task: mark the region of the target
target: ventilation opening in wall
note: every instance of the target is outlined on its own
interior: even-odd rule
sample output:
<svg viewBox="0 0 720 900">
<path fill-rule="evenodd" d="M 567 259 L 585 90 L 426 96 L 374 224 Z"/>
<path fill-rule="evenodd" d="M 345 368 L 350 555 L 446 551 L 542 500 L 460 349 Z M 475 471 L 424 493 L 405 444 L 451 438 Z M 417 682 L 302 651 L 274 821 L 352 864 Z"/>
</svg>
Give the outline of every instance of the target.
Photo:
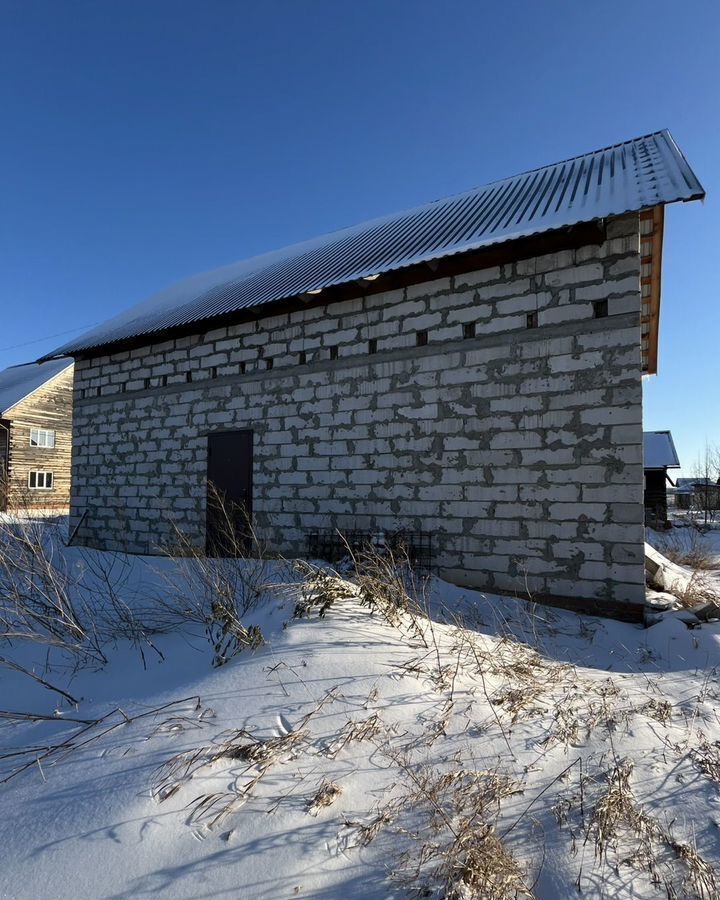
<svg viewBox="0 0 720 900">
<path fill-rule="evenodd" d="M 594 319 L 603 318 L 608 316 L 608 302 L 607 298 L 602 300 L 596 301 L 593 302 L 593 309 Z"/>
<path fill-rule="evenodd" d="M 168 380 L 167 375 L 163 375 L 161 378 L 161 384 L 163 387 L 167 386 Z"/>
<path fill-rule="evenodd" d="M 144 387 L 146 390 L 150 388 L 151 384 L 151 380 L 149 377 L 145 377 L 143 381 Z"/>
<path fill-rule="evenodd" d="M 187 371 L 186 374 L 186 379 L 185 379 L 187 383 L 192 383 L 193 379 L 193 375 L 192 371 Z"/>
<path fill-rule="evenodd" d="M 298 361 L 300 365 L 305 365 L 307 361 L 307 355 L 305 350 L 299 352 L 299 356 Z"/>
<path fill-rule="evenodd" d="M 241 375 L 246 373 L 247 365 L 246 361 L 241 361 L 240 364 L 240 371 Z"/>
<path fill-rule="evenodd" d="M 96 396 L 101 396 L 102 392 L 102 388 L 98 386 L 96 389 Z"/>
<path fill-rule="evenodd" d="M 335 361 L 338 357 L 338 346 L 334 346 L 330 348 L 330 359 Z"/>
<path fill-rule="evenodd" d="M 527 314 L 526 327 L 529 329 L 538 327 L 538 314 L 536 310 Z"/>
<path fill-rule="evenodd" d="M 469 339 L 474 338 L 476 334 L 476 322 L 468 322 L 463 324 L 463 339 Z"/>
<path fill-rule="evenodd" d="M 371 338 L 368 342 L 368 354 L 373 355 L 377 353 L 377 338 Z"/>
<path fill-rule="evenodd" d="M 215 380 L 218 376 L 218 371 L 217 366 L 213 366 L 210 370 L 210 378 Z"/>
<path fill-rule="evenodd" d="M 274 359 L 270 358 L 265 361 L 265 363 L 266 369 L 269 370 L 273 368 L 273 360 Z"/>
<path fill-rule="evenodd" d="M 416 346 L 422 347 L 428 344 L 428 330 L 421 330 L 416 333 Z"/>
</svg>

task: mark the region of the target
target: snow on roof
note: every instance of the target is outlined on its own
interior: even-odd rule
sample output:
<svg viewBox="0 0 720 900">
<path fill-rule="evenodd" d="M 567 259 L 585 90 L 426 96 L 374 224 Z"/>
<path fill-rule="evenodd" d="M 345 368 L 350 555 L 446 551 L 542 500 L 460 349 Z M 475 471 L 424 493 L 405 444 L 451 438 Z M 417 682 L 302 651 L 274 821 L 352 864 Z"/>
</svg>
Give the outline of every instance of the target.
<svg viewBox="0 0 720 900">
<path fill-rule="evenodd" d="M 55 359 L 41 364 L 35 363 L 30 363 L 9 367 L 0 373 L 0 416 L 4 415 L 6 411 L 71 365 L 67 359 Z"/>
<path fill-rule="evenodd" d="M 415 208 L 377 219 L 183 280 L 91 331 L 63 345 L 45 358 L 78 354 L 119 342 L 156 334 L 233 313 L 475 249 L 661 204 L 703 198 L 705 192 L 668 131 L 664 130 L 489 184 Z"/>
<path fill-rule="evenodd" d="M 644 468 L 649 469 L 672 468 L 679 468 L 680 464 L 670 431 L 656 431 L 654 432 L 643 432 L 643 444 Z"/>
</svg>

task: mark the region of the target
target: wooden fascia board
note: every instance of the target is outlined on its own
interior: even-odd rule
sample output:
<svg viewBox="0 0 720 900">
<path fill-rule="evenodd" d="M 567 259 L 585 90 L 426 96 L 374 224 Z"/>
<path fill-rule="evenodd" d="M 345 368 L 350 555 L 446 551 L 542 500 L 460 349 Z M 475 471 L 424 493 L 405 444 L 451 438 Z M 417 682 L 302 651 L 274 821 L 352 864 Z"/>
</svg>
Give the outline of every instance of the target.
<svg viewBox="0 0 720 900">
<path fill-rule="evenodd" d="M 664 205 L 657 205 L 651 209 L 641 214 L 641 222 L 651 221 L 652 225 L 651 230 L 643 234 L 641 228 L 641 242 L 647 243 L 649 238 L 651 245 L 651 250 L 649 258 L 650 273 L 641 277 L 641 284 L 648 284 L 650 289 L 649 299 L 648 344 L 644 369 L 644 374 L 657 374 L 659 325 L 661 289 L 662 253 L 664 229 Z"/>
</svg>

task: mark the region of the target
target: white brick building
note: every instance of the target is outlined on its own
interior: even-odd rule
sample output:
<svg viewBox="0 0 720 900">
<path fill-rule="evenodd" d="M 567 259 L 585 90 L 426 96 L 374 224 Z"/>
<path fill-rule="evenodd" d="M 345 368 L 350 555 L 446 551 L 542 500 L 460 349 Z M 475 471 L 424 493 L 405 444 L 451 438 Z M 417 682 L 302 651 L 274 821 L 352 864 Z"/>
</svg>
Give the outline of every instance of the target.
<svg viewBox="0 0 720 900">
<path fill-rule="evenodd" d="M 639 615 L 644 596 L 642 416 L 641 375 L 655 370 L 663 204 L 702 197 L 703 190 L 667 132 L 662 132 L 188 280 L 56 352 L 76 357 L 72 517 L 79 541 L 95 546 L 153 553 L 179 527 L 199 545 L 206 541 L 209 479 L 250 508 L 257 529 L 280 553 L 302 555 L 318 534 L 357 530 L 422 532 L 431 541 L 433 562 L 445 576 L 462 583 L 632 618 Z"/>
</svg>

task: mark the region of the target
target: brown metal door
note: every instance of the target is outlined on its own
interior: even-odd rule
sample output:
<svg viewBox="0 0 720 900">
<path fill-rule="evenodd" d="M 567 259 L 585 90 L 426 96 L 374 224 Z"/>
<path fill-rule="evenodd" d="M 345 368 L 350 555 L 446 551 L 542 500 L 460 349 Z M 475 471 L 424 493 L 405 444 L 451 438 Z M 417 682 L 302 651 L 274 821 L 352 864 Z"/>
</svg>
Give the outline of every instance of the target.
<svg viewBox="0 0 720 900">
<path fill-rule="evenodd" d="M 249 552 L 251 540 L 253 449 L 253 432 L 248 430 L 212 434 L 208 436 L 207 508 L 206 551 L 210 556 L 236 556 Z"/>
</svg>

